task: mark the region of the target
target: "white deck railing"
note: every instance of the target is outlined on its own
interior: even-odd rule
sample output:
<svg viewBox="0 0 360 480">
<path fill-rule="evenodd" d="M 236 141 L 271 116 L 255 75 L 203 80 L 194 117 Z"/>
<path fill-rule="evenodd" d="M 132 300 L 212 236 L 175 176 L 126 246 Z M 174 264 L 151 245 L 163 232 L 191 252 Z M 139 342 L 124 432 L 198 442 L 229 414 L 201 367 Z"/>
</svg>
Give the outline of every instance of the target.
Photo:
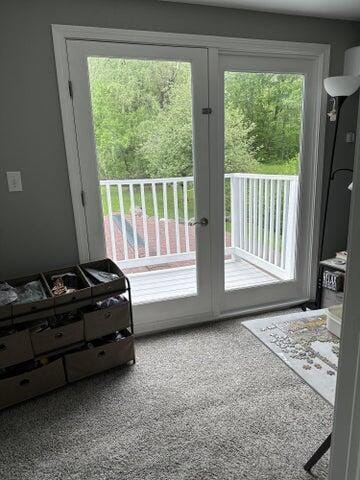
<svg viewBox="0 0 360 480">
<path fill-rule="evenodd" d="M 195 215 L 194 206 L 194 177 L 175 177 L 173 178 L 121 180 L 101 180 L 104 216 L 108 253 L 124 268 L 195 259 L 195 227 L 191 226 L 191 222 Z M 244 258 L 282 278 L 291 278 L 294 268 L 296 211 L 298 184 L 298 176 L 270 175 L 233 173 L 225 175 L 226 212 L 225 237 L 226 254 L 235 258 Z"/>
</svg>

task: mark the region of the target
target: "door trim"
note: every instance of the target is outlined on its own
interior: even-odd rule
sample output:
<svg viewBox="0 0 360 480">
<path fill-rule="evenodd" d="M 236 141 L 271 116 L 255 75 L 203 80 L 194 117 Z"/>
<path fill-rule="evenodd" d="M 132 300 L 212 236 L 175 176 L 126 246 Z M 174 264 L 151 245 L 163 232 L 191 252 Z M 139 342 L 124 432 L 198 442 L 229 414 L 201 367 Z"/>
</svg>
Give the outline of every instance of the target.
<svg viewBox="0 0 360 480">
<path fill-rule="evenodd" d="M 211 81 L 216 82 L 215 66 L 218 52 L 237 54 L 238 53 L 265 56 L 292 56 L 296 58 L 310 58 L 316 62 L 316 82 L 317 86 L 315 112 L 317 120 L 312 148 L 312 156 L 316 165 L 316 191 L 313 203 L 314 211 L 313 225 L 311 242 L 312 246 L 311 261 L 311 285 L 309 296 L 314 293 L 316 285 L 317 250 L 319 231 L 325 131 L 327 95 L 322 86 L 324 78 L 329 75 L 330 45 L 320 44 L 251 39 L 158 32 L 153 32 L 80 26 L 52 25 L 53 41 L 65 145 L 77 238 L 79 257 L 81 262 L 89 260 L 89 246 L 87 240 L 87 228 L 82 199 L 79 194 L 82 190 L 73 106 L 69 92 L 69 69 L 67 55 L 66 40 L 90 40 L 159 45 L 208 48 L 210 58 L 214 63 L 208 68 L 213 78 L 209 78 L 211 92 L 216 88 Z M 215 165 L 218 153 L 211 139 L 209 147 L 210 153 L 211 165 Z M 213 108 L 215 114 L 210 122 L 211 131 L 217 128 L 219 117 L 216 113 L 219 108 Z M 216 214 L 216 205 L 210 205 L 211 215 Z"/>
</svg>

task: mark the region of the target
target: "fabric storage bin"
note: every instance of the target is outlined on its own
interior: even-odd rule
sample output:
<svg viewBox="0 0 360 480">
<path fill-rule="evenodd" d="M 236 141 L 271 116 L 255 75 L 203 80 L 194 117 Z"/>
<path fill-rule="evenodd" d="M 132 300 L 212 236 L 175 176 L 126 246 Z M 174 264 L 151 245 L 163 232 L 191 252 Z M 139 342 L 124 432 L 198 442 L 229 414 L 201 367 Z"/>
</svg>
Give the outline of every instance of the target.
<svg viewBox="0 0 360 480">
<path fill-rule="evenodd" d="M 116 342 L 105 343 L 99 346 L 65 355 L 65 365 L 68 381 L 72 382 L 103 371 L 127 363 L 135 358 L 134 353 L 134 335 L 129 335 L 128 337 Z"/>
<path fill-rule="evenodd" d="M 53 295 L 55 307 L 56 308 L 61 305 L 79 301 L 91 297 L 91 290 L 90 285 L 80 268 L 77 266 L 70 267 L 44 273 L 44 276 L 48 286 L 49 290 L 51 291 L 53 284 L 51 277 L 68 273 L 76 274 L 79 284 L 79 288 L 72 292 L 57 296 Z"/>
<path fill-rule="evenodd" d="M 126 279 L 123 273 L 119 268 L 112 260 L 108 259 L 101 260 L 82 264 L 81 263 L 80 267 L 87 279 L 91 285 L 92 293 L 93 296 L 97 296 L 113 292 L 124 292 L 126 289 Z M 111 273 L 118 275 L 119 278 L 108 282 L 98 283 L 91 276 L 86 270 L 88 268 Z"/>
<path fill-rule="evenodd" d="M 125 329 L 130 326 L 130 315 L 129 302 L 125 300 L 124 302 L 107 308 L 96 310 L 82 312 L 84 323 L 85 340 L 92 340 L 99 337 L 102 337 L 115 331 Z"/>
<path fill-rule="evenodd" d="M 31 343 L 30 338 L 29 330 L 26 329 L 21 331 L 0 337 L 0 368 L 4 368 L 20 363 L 30 360 L 34 357 Z"/>
<path fill-rule="evenodd" d="M 41 310 L 31 313 L 24 315 L 13 317 L 12 322 L 14 325 L 17 324 L 27 323 L 49 317 L 55 315 L 55 309 L 51 308 L 52 309 Z"/>
<path fill-rule="evenodd" d="M 40 281 L 43 289 L 47 297 L 46 299 L 25 303 L 11 303 L 11 311 L 12 317 L 24 315 L 37 312 L 54 306 L 54 300 L 48 288 L 48 286 L 42 273 L 30 276 L 29 276 L 6 281 L 13 287 L 17 287 L 25 285 L 30 282 L 35 281 Z"/>
<path fill-rule="evenodd" d="M 11 324 L 11 318 L 12 312 L 11 305 L 3 305 L 1 306 L 0 307 L 0 321 L 7 319 L 10 319 L 5 323 L 7 324 Z M 1 323 L 2 325 L 2 322 Z"/>
<path fill-rule="evenodd" d="M 43 394 L 62 386 L 66 384 L 65 374 L 62 359 L 58 359 L 53 361 L 47 365 L 43 366 L 22 374 L 13 376 L 8 378 L 0 379 L 0 408 L 4 408 L 39 395 Z"/>
<path fill-rule="evenodd" d="M 73 312 L 77 311 L 84 307 L 85 307 L 92 303 L 91 299 L 87 298 L 88 299 L 79 300 L 71 302 L 71 303 L 56 305 L 55 310 L 55 314 L 57 315 L 61 315 L 66 313 Z"/>
<path fill-rule="evenodd" d="M 30 334 L 31 341 L 35 355 L 38 355 L 52 350 L 56 350 L 62 347 L 82 342 L 84 341 L 84 322 L 81 320 L 68 324 L 36 333 Z"/>
</svg>

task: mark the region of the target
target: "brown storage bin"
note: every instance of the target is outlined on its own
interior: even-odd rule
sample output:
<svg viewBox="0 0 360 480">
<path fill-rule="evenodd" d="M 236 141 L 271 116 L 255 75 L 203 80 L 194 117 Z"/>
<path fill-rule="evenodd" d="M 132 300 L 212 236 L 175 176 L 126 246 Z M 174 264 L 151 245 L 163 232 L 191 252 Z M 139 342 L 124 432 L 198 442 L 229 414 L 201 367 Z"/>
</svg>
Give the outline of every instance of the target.
<svg viewBox="0 0 360 480">
<path fill-rule="evenodd" d="M 92 299 L 90 298 L 86 298 L 88 299 L 80 300 L 66 304 L 58 305 L 55 307 L 55 311 L 56 315 L 61 315 L 66 313 L 75 312 L 82 308 L 87 307 L 92 304 Z"/>
<path fill-rule="evenodd" d="M 24 330 L 6 336 L 0 337 L 0 368 L 3 368 L 30 360 L 34 357 L 30 339 L 30 335 L 28 330 Z"/>
<path fill-rule="evenodd" d="M 11 305 L 12 315 L 13 317 L 23 315 L 35 313 L 39 311 L 44 309 L 51 308 L 54 304 L 54 300 L 49 290 L 45 280 L 42 274 L 38 274 L 6 281 L 12 286 L 16 287 L 24 285 L 32 281 L 40 280 L 44 290 L 47 297 L 46 299 L 33 302 L 18 304 L 14 303 Z"/>
<path fill-rule="evenodd" d="M 108 259 L 103 260 L 95 261 L 79 265 L 91 285 L 92 291 L 92 296 L 97 296 L 109 293 L 114 292 L 120 293 L 126 291 L 126 281 L 125 277 L 123 273 L 119 268 L 112 260 Z M 98 285 L 86 271 L 86 268 L 96 269 L 101 271 L 110 272 L 118 275 L 120 278 L 106 283 L 99 283 Z"/>
<path fill-rule="evenodd" d="M 69 324 L 37 333 L 31 334 L 31 340 L 34 352 L 37 355 L 69 345 L 78 343 L 84 341 L 84 324 L 82 320 L 80 320 Z"/>
<path fill-rule="evenodd" d="M 109 343 L 89 349 L 65 355 L 65 366 L 69 383 L 103 371 L 126 363 L 134 359 L 134 336 L 130 334 L 130 336 L 118 342 Z"/>
<path fill-rule="evenodd" d="M 47 392 L 62 386 L 66 384 L 65 374 L 62 359 L 58 359 L 47 365 L 22 374 L 0 380 L 0 408 L 4 408 Z"/>
<path fill-rule="evenodd" d="M 79 289 L 73 292 L 66 294 L 57 296 L 53 296 L 55 305 L 55 307 L 65 304 L 75 302 L 86 299 L 91 297 L 91 290 L 90 285 L 80 268 L 76 266 L 65 268 L 44 273 L 44 275 L 50 291 L 53 286 L 51 279 L 52 275 L 59 275 L 67 273 L 75 273 L 77 276 L 79 281 L 80 287 Z"/>
<path fill-rule="evenodd" d="M 0 306 L 0 320 L 10 319 L 6 324 L 10 323 L 11 325 L 11 305 L 2 305 L 4 306 Z M 3 325 L 3 323 L 0 324 Z"/>
<path fill-rule="evenodd" d="M 17 316 L 12 319 L 13 324 L 17 324 L 39 320 L 55 315 L 55 309 L 51 308 L 52 309 L 41 310 L 31 313 L 25 315 Z"/>
<path fill-rule="evenodd" d="M 104 309 L 96 310 L 87 312 L 83 312 L 85 340 L 90 340 L 107 335 L 117 330 L 123 330 L 130 326 L 130 321 L 129 304 L 126 300 L 126 302 Z"/>
</svg>

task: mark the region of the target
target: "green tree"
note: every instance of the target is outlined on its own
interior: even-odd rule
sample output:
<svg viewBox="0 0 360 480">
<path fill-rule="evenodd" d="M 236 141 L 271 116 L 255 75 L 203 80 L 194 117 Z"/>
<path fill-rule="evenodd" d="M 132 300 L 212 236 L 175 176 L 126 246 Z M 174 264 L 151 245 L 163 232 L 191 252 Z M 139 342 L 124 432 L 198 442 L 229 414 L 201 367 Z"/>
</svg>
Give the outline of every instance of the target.
<svg viewBox="0 0 360 480">
<path fill-rule="evenodd" d="M 225 97 L 227 105 L 231 108 L 236 105 L 242 112 L 245 125 L 251 127 L 257 149 L 257 159 L 263 163 L 283 164 L 298 156 L 299 152 L 299 134 L 301 130 L 301 108 L 303 85 L 303 76 L 293 74 L 274 74 L 268 73 L 264 74 L 252 73 L 226 72 L 225 79 Z"/>
</svg>

